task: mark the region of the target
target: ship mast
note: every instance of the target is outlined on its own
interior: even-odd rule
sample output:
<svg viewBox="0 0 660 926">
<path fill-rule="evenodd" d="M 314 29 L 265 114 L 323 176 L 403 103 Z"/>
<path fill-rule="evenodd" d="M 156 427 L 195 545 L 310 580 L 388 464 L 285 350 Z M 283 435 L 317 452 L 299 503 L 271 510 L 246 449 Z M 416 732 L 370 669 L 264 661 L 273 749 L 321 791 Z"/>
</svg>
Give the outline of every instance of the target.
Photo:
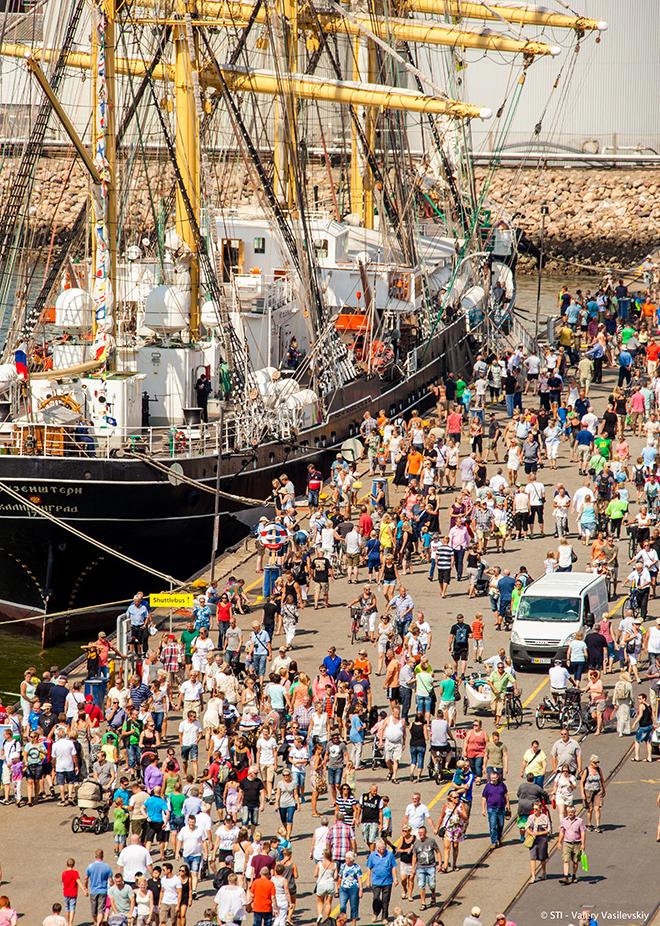
<svg viewBox="0 0 660 926">
<path fill-rule="evenodd" d="M 175 145 L 176 161 L 181 177 L 181 185 L 176 185 L 176 232 L 191 254 L 190 270 L 191 302 L 190 306 L 189 329 L 191 341 L 198 340 L 200 332 L 198 240 L 190 216 L 198 217 L 200 210 L 200 137 L 193 70 L 197 66 L 192 57 L 194 50 L 188 40 L 185 23 L 181 22 L 175 27 L 174 36 L 175 62 L 175 104 L 176 122 Z M 190 14 L 190 4 L 183 0 L 178 0 L 178 11 L 182 18 Z"/>
<path fill-rule="evenodd" d="M 113 349 L 116 333 L 115 303 L 117 279 L 117 229 L 116 146 L 115 110 L 116 102 L 115 71 L 115 40 L 116 0 L 100 0 L 95 10 L 93 49 L 94 79 L 92 83 L 94 120 L 93 125 L 93 141 L 95 164 L 101 176 L 100 188 L 96 188 L 92 200 L 94 235 L 94 280 L 93 284 L 95 353 L 107 360 L 109 368 L 114 369 L 116 365 L 116 353 Z"/>
</svg>

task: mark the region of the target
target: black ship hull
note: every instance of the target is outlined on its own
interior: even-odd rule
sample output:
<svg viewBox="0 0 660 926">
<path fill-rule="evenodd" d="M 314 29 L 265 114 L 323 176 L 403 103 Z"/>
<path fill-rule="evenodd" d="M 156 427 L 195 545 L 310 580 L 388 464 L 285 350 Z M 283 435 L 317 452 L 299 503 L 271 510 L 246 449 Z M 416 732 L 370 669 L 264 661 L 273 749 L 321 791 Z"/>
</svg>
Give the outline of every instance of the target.
<svg viewBox="0 0 660 926">
<path fill-rule="evenodd" d="M 161 473 L 144 460 L 132 458 L 77 458 L 0 455 L 0 481 L 87 535 L 153 569 L 182 581 L 202 570 L 212 557 L 214 495 Z M 122 607 L 118 605 L 63 617 L 48 615 L 128 598 L 139 588 L 146 593 L 168 589 L 167 582 L 124 562 L 26 508 L 5 493 L 0 493 L 0 619 L 37 618 L 16 625 L 41 635 L 44 644 L 113 627 Z M 285 470 L 299 490 L 304 486 L 307 466 L 312 461 L 325 468 L 344 441 L 356 434 L 364 410 L 382 408 L 391 416 L 429 401 L 428 387 L 447 370 L 463 371 L 472 358 L 463 320 L 458 321 L 429 341 L 414 373 L 394 384 L 374 377 L 351 383 L 336 395 L 326 422 L 300 432 L 296 442 L 268 442 L 249 452 L 221 457 L 220 489 L 247 498 L 267 499 L 273 479 Z M 239 543 L 266 510 L 222 498 L 218 552 Z M 185 475 L 214 488 L 216 482 L 215 456 L 176 457 Z"/>
</svg>

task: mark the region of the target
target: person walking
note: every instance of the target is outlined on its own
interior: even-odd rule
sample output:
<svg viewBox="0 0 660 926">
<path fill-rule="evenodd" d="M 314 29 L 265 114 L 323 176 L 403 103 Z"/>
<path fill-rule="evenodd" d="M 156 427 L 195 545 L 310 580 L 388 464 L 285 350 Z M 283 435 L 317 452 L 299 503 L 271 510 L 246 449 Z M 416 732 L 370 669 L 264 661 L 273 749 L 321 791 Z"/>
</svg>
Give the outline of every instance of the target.
<svg viewBox="0 0 660 926">
<path fill-rule="evenodd" d="M 582 772 L 580 780 L 583 803 L 587 814 L 587 821 L 586 828 L 601 834 L 601 811 L 606 792 L 605 780 L 600 765 L 600 758 L 596 755 L 591 755 L 588 763 Z M 595 817 L 595 827 L 592 825 Z"/>
<path fill-rule="evenodd" d="M 561 821 L 559 828 L 558 848 L 561 849 L 563 865 L 563 878 L 559 880 L 559 884 L 566 885 L 577 881 L 577 873 L 586 845 L 586 831 L 584 823 L 581 818 L 577 816 L 574 804 L 568 804 L 567 812 Z"/>
<path fill-rule="evenodd" d="M 367 862 L 367 876 L 368 884 L 372 890 L 372 909 L 375 923 L 389 922 L 389 907 L 393 885 L 398 885 L 397 862 L 393 852 L 387 846 L 383 839 L 379 839 L 376 843 L 375 850 L 369 854 Z"/>
<path fill-rule="evenodd" d="M 84 887 L 89 896 L 93 925 L 100 926 L 105 921 L 105 917 L 109 886 L 112 882 L 113 872 L 110 866 L 104 860 L 104 851 L 100 849 L 95 852 L 95 860 L 86 868 Z"/>
<path fill-rule="evenodd" d="M 337 876 L 337 885 L 339 893 L 340 913 L 345 914 L 350 906 L 350 916 L 353 926 L 357 926 L 359 919 L 359 904 L 363 895 L 362 880 L 362 871 L 355 859 L 354 853 L 350 851 L 346 855 L 345 862 L 340 866 Z"/>
<path fill-rule="evenodd" d="M 331 849 L 327 849 L 320 860 L 316 863 L 314 871 L 317 914 L 316 920 L 317 924 L 329 917 L 336 886 L 337 872 L 337 864 L 333 861 Z M 341 866 L 345 863 L 346 857 L 350 850 L 346 850 Z"/>
<path fill-rule="evenodd" d="M 497 772 L 490 772 L 488 781 L 482 793 L 482 816 L 488 818 L 491 848 L 495 848 L 501 845 L 505 816 L 511 812 L 507 787 Z"/>
<path fill-rule="evenodd" d="M 651 741 L 653 730 L 653 715 L 651 707 L 645 694 L 639 694 L 638 698 L 637 711 L 632 725 L 632 729 L 637 728 L 634 745 L 634 757 L 632 761 L 637 762 L 642 761 L 640 757 L 640 744 L 644 743 L 646 746 L 646 762 L 652 762 L 652 745 Z"/>
<path fill-rule="evenodd" d="M 525 845 L 529 849 L 530 867 L 530 883 L 534 883 L 537 879 L 537 866 L 540 866 L 540 876 L 537 880 L 545 880 L 548 855 L 548 842 L 551 832 L 551 822 L 548 812 L 544 809 L 540 801 L 535 801 L 532 812 L 529 816 L 525 828 Z"/>
</svg>

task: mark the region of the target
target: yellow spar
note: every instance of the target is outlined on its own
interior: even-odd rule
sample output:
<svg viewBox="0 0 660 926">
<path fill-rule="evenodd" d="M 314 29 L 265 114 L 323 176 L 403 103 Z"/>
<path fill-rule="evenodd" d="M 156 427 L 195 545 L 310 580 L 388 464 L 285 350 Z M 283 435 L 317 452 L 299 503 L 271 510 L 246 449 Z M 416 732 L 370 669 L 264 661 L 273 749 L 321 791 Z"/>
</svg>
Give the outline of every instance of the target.
<svg viewBox="0 0 660 926">
<path fill-rule="evenodd" d="M 404 7 L 409 10 L 431 14 L 443 14 L 451 17 L 492 21 L 504 21 L 520 25 L 530 25 L 542 27 L 567 28 L 579 31 L 605 31 L 608 23 L 579 16 L 573 16 L 526 4 L 522 6 L 508 6 L 497 3 L 484 4 L 477 2 L 463 2 L 463 0 L 405 0 Z"/>
<path fill-rule="evenodd" d="M 321 12 L 311 15 L 302 8 L 298 17 L 299 27 L 315 32 L 319 22 L 324 32 L 354 36 L 361 36 L 366 28 L 385 41 L 392 40 L 435 45 L 523 54 L 529 56 L 559 55 L 560 51 L 558 47 L 544 42 L 521 40 L 498 34 L 489 29 L 469 29 L 451 24 L 372 16 L 356 13 L 348 19 L 335 13 Z M 254 8 L 252 3 L 239 0 L 206 0 L 195 5 L 199 17 L 198 24 L 210 26 L 217 22 L 226 25 L 245 26 L 250 19 Z M 263 4 L 256 13 L 254 21 L 259 24 L 268 23 L 270 15 L 268 10 Z M 140 0 L 139 6 L 145 8 L 156 6 L 155 0 Z M 177 19 L 156 17 L 153 22 L 175 24 Z M 428 0 L 430 7 L 437 0 Z M 153 20 L 138 20 L 143 23 Z M 427 12 L 438 12 L 435 8 Z"/>
<path fill-rule="evenodd" d="M 272 72 L 260 70 L 246 70 L 238 68 L 221 68 L 222 76 L 231 90 L 272 96 L 289 93 L 301 98 L 349 105 L 382 108 L 462 118 L 491 118 L 491 110 L 455 100 L 430 96 L 412 90 L 323 78 L 297 74 L 287 75 L 284 80 Z M 0 55 L 17 58 L 31 54 L 36 61 L 50 61 L 60 56 L 58 49 L 34 49 L 24 44 L 0 43 Z M 115 59 L 115 73 L 143 77 L 148 67 L 143 61 L 119 57 Z M 67 66 L 88 71 L 92 65 L 92 55 L 82 52 L 70 52 L 66 57 Z M 200 70 L 199 79 L 202 84 L 222 91 L 222 85 L 213 68 Z M 174 68 L 162 63 L 155 68 L 152 75 L 154 80 L 175 80 Z"/>
</svg>

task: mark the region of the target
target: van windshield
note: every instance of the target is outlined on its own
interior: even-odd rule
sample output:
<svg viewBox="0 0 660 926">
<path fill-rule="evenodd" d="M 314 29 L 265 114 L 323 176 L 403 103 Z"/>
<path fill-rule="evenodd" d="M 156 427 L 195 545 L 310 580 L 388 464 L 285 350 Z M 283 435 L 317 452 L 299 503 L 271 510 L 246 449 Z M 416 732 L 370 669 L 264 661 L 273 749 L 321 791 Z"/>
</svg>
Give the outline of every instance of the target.
<svg viewBox="0 0 660 926">
<path fill-rule="evenodd" d="M 532 621 L 577 622 L 580 616 L 580 598 L 555 598 L 526 595 L 521 599 L 516 617 L 520 620 Z"/>
</svg>

